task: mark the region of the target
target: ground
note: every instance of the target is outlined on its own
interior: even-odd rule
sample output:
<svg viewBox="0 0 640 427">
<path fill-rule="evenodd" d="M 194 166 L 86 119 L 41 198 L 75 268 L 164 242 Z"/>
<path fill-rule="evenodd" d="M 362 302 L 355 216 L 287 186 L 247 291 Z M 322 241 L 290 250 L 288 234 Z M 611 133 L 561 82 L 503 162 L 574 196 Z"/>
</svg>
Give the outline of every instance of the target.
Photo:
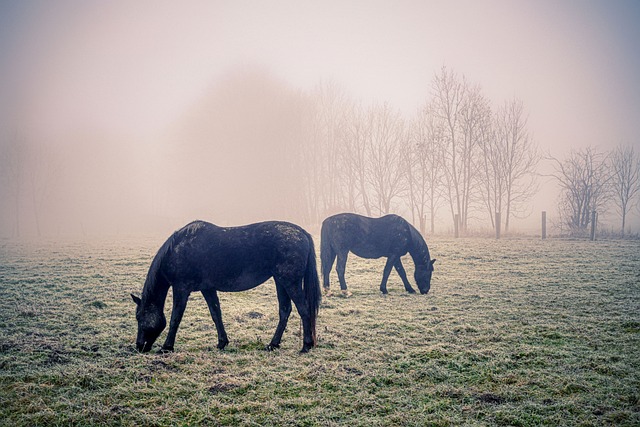
<svg viewBox="0 0 640 427">
<path fill-rule="evenodd" d="M 318 347 L 301 356 L 300 317 L 294 310 L 279 351 L 263 352 L 277 325 L 277 301 L 272 281 L 248 292 L 221 295 L 221 308 L 231 342 L 225 351 L 216 350 L 217 336 L 202 295 L 192 295 L 177 337 L 174 354 L 137 354 L 134 344 L 136 335 L 135 306 L 128 293 L 139 294 L 152 257 L 164 239 L 147 238 L 89 242 L 22 243 L 0 242 L 0 425 L 319 425 L 640 425 L 640 242 L 518 238 L 500 240 L 427 238 L 436 269 L 429 295 L 408 295 L 395 271 L 390 276 L 387 297 L 378 292 L 384 260 L 363 260 L 350 255 L 346 277 L 352 297 L 333 296 L 323 300 L 318 321 Z M 409 257 L 404 260 L 410 279 L 414 270 Z M 332 288 L 339 288 L 333 271 Z"/>
</svg>

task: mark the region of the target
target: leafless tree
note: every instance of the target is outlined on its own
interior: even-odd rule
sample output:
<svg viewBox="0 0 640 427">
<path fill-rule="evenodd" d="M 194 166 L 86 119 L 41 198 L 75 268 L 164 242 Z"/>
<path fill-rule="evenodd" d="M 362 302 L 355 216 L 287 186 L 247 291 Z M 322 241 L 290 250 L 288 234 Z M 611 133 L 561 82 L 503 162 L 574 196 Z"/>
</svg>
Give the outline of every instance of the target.
<svg viewBox="0 0 640 427">
<path fill-rule="evenodd" d="M 459 129 L 460 114 L 464 104 L 466 92 L 466 83 L 460 80 L 456 74 L 443 67 L 440 73 L 435 75 L 432 84 L 433 109 L 435 117 L 441 121 L 444 131 L 443 135 L 445 148 L 442 153 L 442 162 L 445 180 L 445 197 L 449 203 L 452 220 L 455 221 L 456 215 L 460 215 L 464 201 L 462 197 L 460 178 L 458 169 L 460 169 L 459 150 L 461 136 Z"/>
<path fill-rule="evenodd" d="M 506 197 L 506 187 L 504 165 L 505 151 L 502 143 L 504 140 L 499 137 L 495 126 L 488 126 L 484 127 L 485 135 L 480 144 L 482 153 L 482 159 L 479 163 L 481 172 L 482 190 L 484 204 L 487 209 L 492 228 L 495 228 L 495 213 L 498 212 L 502 213 L 504 204 Z"/>
<path fill-rule="evenodd" d="M 300 104 L 305 110 L 298 112 L 302 121 L 299 140 L 297 144 L 300 161 L 304 167 L 301 172 L 301 184 L 306 211 L 304 222 L 317 225 L 329 214 L 343 207 L 345 203 L 344 188 L 341 182 L 343 167 L 342 163 L 344 158 L 341 134 L 346 109 L 348 101 L 342 88 L 333 82 L 320 82 L 308 95 L 304 101 Z"/>
<path fill-rule="evenodd" d="M 403 174 L 401 154 L 404 148 L 403 144 L 406 140 L 404 122 L 398 111 L 392 111 L 388 105 L 374 105 L 367 114 L 368 120 L 368 125 L 371 131 L 371 138 L 367 148 L 368 177 L 371 190 L 371 201 L 378 214 L 383 215 L 392 212 L 392 201 L 400 196 L 403 190 Z"/>
<path fill-rule="evenodd" d="M 415 216 L 417 214 L 420 232 L 424 235 L 426 230 L 426 213 L 429 212 L 431 233 L 435 233 L 435 216 L 441 200 L 441 187 L 443 179 L 442 174 L 443 127 L 434 119 L 434 115 L 431 104 L 419 109 L 417 117 L 412 124 L 409 136 L 410 146 L 407 152 L 405 166 L 407 181 L 407 194 L 409 203 L 412 208 L 413 222 L 416 223 Z"/>
<path fill-rule="evenodd" d="M 315 178 L 316 196 L 319 200 L 318 212 L 322 217 L 344 207 L 344 200 L 343 187 L 340 182 L 342 165 L 341 161 L 343 157 L 342 152 L 343 148 L 338 138 L 347 103 L 345 95 L 341 88 L 334 83 L 320 83 L 315 90 L 315 98 L 317 103 L 315 128 L 313 142 L 319 152 L 314 161 L 319 162 L 319 169 Z"/>
<path fill-rule="evenodd" d="M 615 148 L 611 155 L 612 177 L 612 185 L 614 193 L 614 200 L 621 218 L 621 234 L 624 238 L 626 223 L 626 219 L 630 208 L 633 204 L 633 200 L 637 198 L 640 193 L 640 155 L 639 157 L 631 145 L 621 146 Z"/>
<path fill-rule="evenodd" d="M 468 84 L 464 78 L 460 79 L 455 73 L 443 67 L 441 72 L 435 76 L 432 85 L 433 109 L 436 119 L 440 121 L 443 128 L 444 147 L 442 160 L 445 182 L 445 197 L 449 203 L 452 219 L 458 215 L 461 229 L 466 230 L 473 206 L 480 200 L 476 190 L 478 183 L 478 167 L 477 154 L 480 149 L 480 141 L 485 137 L 483 127 L 490 112 L 487 101 L 477 86 L 473 87 Z"/>
<path fill-rule="evenodd" d="M 347 111 L 341 128 L 340 137 L 343 156 L 342 160 L 343 170 L 347 187 L 348 201 L 349 210 L 354 212 L 358 211 L 360 207 L 363 208 L 367 216 L 371 216 L 372 212 L 368 190 L 368 161 L 367 163 L 368 146 L 371 140 L 371 129 L 368 124 L 367 119 L 367 112 L 363 110 L 361 105 L 352 104 Z"/>
<path fill-rule="evenodd" d="M 572 150 L 567 158 L 563 161 L 551 156 L 547 157 L 553 164 L 554 172 L 550 175 L 555 178 L 562 190 L 559 206 L 560 216 L 571 232 L 584 232 L 591 223 L 591 212 L 595 210 L 601 214 L 605 211 L 611 196 L 611 188 L 612 176 L 607 155 L 591 147 L 578 150 Z"/>
<path fill-rule="evenodd" d="M 527 126 L 527 118 L 524 114 L 523 102 L 517 99 L 506 102 L 496 113 L 494 127 L 495 159 L 498 163 L 495 173 L 501 175 L 499 182 L 499 192 L 503 193 L 505 214 L 504 218 L 505 224 L 505 231 L 509 232 L 510 219 L 515 213 L 523 211 L 523 205 L 537 192 L 536 169 L 540 158 L 537 147 L 528 133 Z M 500 200 L 497 212 L 503 212 L 502 200 Z"/>
</svg>

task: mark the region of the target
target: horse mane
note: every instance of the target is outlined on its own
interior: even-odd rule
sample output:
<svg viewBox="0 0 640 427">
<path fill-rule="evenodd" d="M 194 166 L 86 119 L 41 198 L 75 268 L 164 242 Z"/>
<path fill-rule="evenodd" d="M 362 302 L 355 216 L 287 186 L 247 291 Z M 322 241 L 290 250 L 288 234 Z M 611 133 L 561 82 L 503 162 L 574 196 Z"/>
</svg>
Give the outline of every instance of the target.
<svg viewBox="0 0 640 427">
<path fill-rule="evenodd" d="M 409 251 L 413 259 L 416 264 L 420 262 L 426 264 L 430 263 L 430 259 L 431 261 L 429 250 L 425 240 L 418 230 L 412 225 L 408 223 L 409 225 L 412 243 L 412 249 Z"/>
<path fill-rule="evenodd" d="M 171 235 L 158 250 L 150 266 L 143 288 L 141 298 L 146 301 L 156 290 L 156 286 L 158 283 L 159 276 L 162 272 L 160 270 L 164 259 L 169 252 L 173 250 L 176 237 L 180 230 L 178 230 Z"/>
</svg>

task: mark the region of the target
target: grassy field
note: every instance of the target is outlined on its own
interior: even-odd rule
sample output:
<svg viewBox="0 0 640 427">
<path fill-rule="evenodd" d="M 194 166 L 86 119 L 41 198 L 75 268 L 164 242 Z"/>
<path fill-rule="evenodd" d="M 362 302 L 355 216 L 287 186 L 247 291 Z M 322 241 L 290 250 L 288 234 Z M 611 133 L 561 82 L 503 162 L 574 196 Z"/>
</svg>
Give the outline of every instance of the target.
<svg viewBox="0 0 640 427">
<path fill-rule="evenodd" d="M 221 295 L 222 312 L 231 342 L 225 351 L 217 351 L 215 330 L 202 295 L 192 295 L 176 341 L 175 354 L 138 354 L 134 349 L 136 326 L 130 292 L 139 294 L 148 266 L 162 240 L 122 240 L 117 242 L 22 245 L 0 241 L 0 424 L 10 426 L 67 425 L 348 425 L 353 426 L 430 425 L 640 425 L 640 241 L 537 240 L 524 238 L 500 240 L 428 238 L 432 256 L 438 259 L 429 295 L 407 295 L 394 271 L 388 284 L 389 296 L 378 293 L 383 261 L 350 257 L 346 275 L 353 297 L 332 296 L 323 300 L 318 322 L 319 347 L 301 356 L 300 319 L 294 311 L 279 351 L 263 352 L 277 325 L 277 302 L 272 281 L 249 292 Z M 410 277 L 414 272 L 409 260 L 405 261 Z M 331 286 L 338 288 L 334 271 Z"/>
</svg>

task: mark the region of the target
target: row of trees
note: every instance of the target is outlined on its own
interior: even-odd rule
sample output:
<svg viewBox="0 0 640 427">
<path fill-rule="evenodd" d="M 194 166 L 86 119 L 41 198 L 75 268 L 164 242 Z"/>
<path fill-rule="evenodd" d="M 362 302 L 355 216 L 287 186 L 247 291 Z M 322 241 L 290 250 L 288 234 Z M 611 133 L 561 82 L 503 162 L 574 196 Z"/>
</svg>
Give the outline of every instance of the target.
<svg viewBox="0 0 640 427">
<path fill-rule="evenodd" d="M 309 212 L 322 216 L 333 211 L 348 210 L 376 216 L 408 209 L 414 222 L 423 231 L 435 232 L 435 220 L 441 208 L 445 208 L 452 221 L 456 221 L 463 232 L 468 228 L 471 220 L 485 218 L 495 228 L 494 215 L 499 212 L 507 231 L 513 218 L 526 212 L 526 203 L 536 190 L 536 168 L 541 157 L 527 129 L 527 119 L 522 102 L 516 99 L 506 102 L 495 110 L 479 88 L 447 68 L 443 68 L 432 80 L 430 99 L 411 120 L 407 120 L 386 104 L 365 107 L 348 101 L 339 89 L 331 85 L 321 86 L 315 98 L 317 107 L 312 133 L 303 152 L 311 158 L 320 159 L 306 175 Z"/>
<path fill-rule="evenodd" d="M 3 135 L 0 150 L 1 233 L 19 235 L 22 228 L 33 227 L 39 235 L 42 229 L 94 228 L 108 226 L 108 230 L 163 224 L 179 224 L 193 218 L 209 219 L 224 226 L 273 218 L 287 219 L 316 228 L 326 216 L 345 210 L 373 216 L 396 212 L 409 218 L 423 233 L 458 229 L 463 233 L 472 227 L 510 229 L 513 219 L 531 214 L 531 197 L 536 193 L 541 175 L 551 176 L 562 190 L 558 205 L 560 229 L 574 234 L 589 228 L 592 210 L 601 215 L 615 205 L 625 233 L 628 215 L 638 208 L 640 196 L 640 161 L 634 148 L 622 146 L 605 153 L 591 147 L 572 151 L 564 158 L 542 156 L 530 135 L 524 105 L 516 98 L 494 106 L 477 85 L 444 67 L 432 79 L 426 103 L 409 119 L 386 104 L 365 105 L 352 101 L 335 83 L 320 84 L 310 93 L 295 91 L 260 70 L 235 74 L 210 92 L 162 141 L 135 144 L 83 134 L 65 144 L 40 145 L 19 135 Z M 546 175 L 539 172 L 550 165 L 552 171 Z"/>
<path fill-rule="evenodd" d="M 640 156 L 631 145 L 621 145 L 608 152 L 603 152 L 591 147 L 578 150 L 572 150 L 566 158 L 562 160 L 548 156 L 553 165 L 552 175 L 561 188 L 561 197 L 559 202 L 560 224 L 567 232 L 575 234 L 585 233 L 591 225 L 593 210 L 600 215 L 610 210 L 613 205 L 621 220 L 620 231 L 624 237 L 627 227 L 627 218 L 631 210 L 640 207 Z"/>
<path fill-rule="evenodd" d="M 591 147 L 571 150 L 565 158 L 542 155 L 529 133 L 524 104 L 518 99 L 509 100 L 494 108 L 478 86 L 444 66 L 433 78 L 427 103 L 409 121 L 385 104 L 364 107 L 347 99 L 335 85 L 320 85 L 314 97 L 314 114 L 303 151 L 313 166 L 305 171 L 309 219 L 314 224 L 335 211 L 348 210 L 374 216 L 409 210 L 413 222 L 424 232 L 434 233 L 439 212 L 445 210 L 452 228 L 457 224 L 464 233 L 472 221 L 509 231 L 513 218 L 523 218 L 531 213 L 530 200 L 538 191 L 540 177 L 550 176 L 560 189 L 557 225 L 561 233 L 576 234 L 584 233 L 590 227 L 593 210 L 601 216 L 615 211 L 621 220 L 620 229 L 623 237 L 627 229 L 627 218 L 632 211 L 640 212 L 640 157 L 631 145 L 621 145 L 607 152 Z M 552 173 L 541 173 L 542 163 L 551 163 Z"/>
</svg>

